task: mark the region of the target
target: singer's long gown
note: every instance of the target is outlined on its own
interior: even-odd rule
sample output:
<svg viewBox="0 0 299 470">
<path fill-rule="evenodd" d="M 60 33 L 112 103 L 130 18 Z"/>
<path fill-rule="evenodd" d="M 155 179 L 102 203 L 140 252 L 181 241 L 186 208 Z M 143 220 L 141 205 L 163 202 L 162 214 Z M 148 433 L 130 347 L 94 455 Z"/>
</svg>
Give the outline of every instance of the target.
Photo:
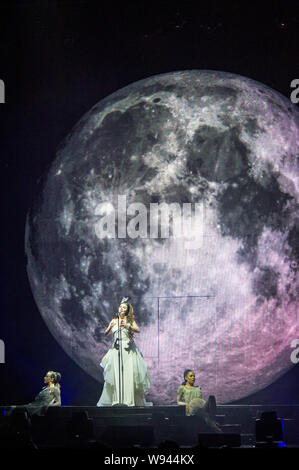
<svg viewBox="0 0 299 470">
<path fill-rule="evenodd" d="M 121 372 L 120 376 L 121 382 L 119 388 L 119 361 L 118 350 L 114 346 L 118 336 L 118 325 L 113 325 L 112 330 L 114 340 L 113 344 L 103 358 L 100 364 L 104 370 L 104 385 L 101 396 L 96 406 L 111 406 L 118 403 L 122 403 L 131 406 L 145 406 L 153 404 L 145 401 L 145 396 L 151 385 L 149 376 L 146 364 L 142 355 L 134 341 L 130 341 L 129 333 L 127 329 L 120 329 L 120 368 Z"/>
</svg>

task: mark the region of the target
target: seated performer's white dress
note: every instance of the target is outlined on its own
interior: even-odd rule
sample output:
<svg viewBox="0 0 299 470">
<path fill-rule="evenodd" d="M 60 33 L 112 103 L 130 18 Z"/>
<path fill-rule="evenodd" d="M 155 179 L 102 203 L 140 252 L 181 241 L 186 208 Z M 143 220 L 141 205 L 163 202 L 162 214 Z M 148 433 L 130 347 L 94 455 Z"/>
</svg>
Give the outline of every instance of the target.
<svg viewBox="0 0 299 470">
<path fill-rule="evenodd" d="M 202 392 L 201 387 L 195 386 L 189 387 L 181 384 L 177 391 L 177 404 L 182 405 L 189 404 L 189 409 L 186 413 L 188 416 L 196 414 L 199 408 L 205 409 L 206 401 L 202 397 Z M 184 401 L 181 400 L 184 399 Z"/>
<path fill-rule="evenodd" d="M 114 341 L 112 346 L 102 359 L 100 364 L 104 370 L 104 378 L 105 382 L 101 396 L 96 406 L 111 406 L 118 403 L 123 403 L 129 406 L 145 406 L 152 404 L 146 402 L 144 396 L 151 386 L 150 380 L 146 364 L 142 355 L 126 328 L 120 328 L 120 341 L 121 387 L 121 397 L 119 393 L 119 362 L 118 349 L 114 346 L 118 336 L 118 327 L 117 324 L 112 327 L 112 332 L 114 337 Z"/>
</svg>

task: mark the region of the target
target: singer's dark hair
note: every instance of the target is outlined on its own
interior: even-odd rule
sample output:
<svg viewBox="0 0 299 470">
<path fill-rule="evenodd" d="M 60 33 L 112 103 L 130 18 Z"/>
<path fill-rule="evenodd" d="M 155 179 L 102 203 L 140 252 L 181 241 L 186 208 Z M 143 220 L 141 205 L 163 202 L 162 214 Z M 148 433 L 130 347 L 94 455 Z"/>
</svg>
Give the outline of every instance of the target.
<svg viewBox="0 0 299 470">
<path fill-rule="evenodd" d="M 55 385 L 59 383 L 61 379 L 61 374 L 58 372 L 53 371 L 49 371 L 51 375 L 51 379 L 52 378 L 54 379 L 54 383 Z"/>
</svg>

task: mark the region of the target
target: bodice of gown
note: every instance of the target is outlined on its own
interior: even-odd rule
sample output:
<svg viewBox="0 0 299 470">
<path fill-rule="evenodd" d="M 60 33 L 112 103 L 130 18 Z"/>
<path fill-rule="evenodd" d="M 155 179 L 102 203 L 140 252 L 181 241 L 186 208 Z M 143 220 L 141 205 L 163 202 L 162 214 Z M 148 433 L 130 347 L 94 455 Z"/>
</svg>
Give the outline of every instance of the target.
<svg viewBox="0 0 299 470">
<path fill-rule="evenodd" d="M 130 341 L 132 342 L 132 335 L 130 335 L 128 329 L 124 328 L 120 328 L 120 337 L 121 341 L 127 343 Z M 112 331 L 111 329 L 114 339 L 114 341 L 118 339 L 118 324 L 117 324 L 112 327 Z"/>
<path fill-rule="evenodd" d="M 181 385 L 178 390 L 178 397 L 183 397 L 185 401 L 186 404 L 189 404 L 192 400 L 197 399 L 201 399 L 202 401 L 202 391 L 200 387 L 189 387 Z"/>
<path fill-rule="evenodd" d="M 35 398 L 34 402 L 32 403 L 37 403 L 42 404 L 45 406 L 47 406 L 53 402 L 56 397 L 57 392 L 55 391 L 53 387 L 44 387 Z"/>
<path fill-rule="evenodd" d="M 200 387 L 189 387 L 181 385 L 177 392 L 177 403 L 180 405 L 184 405 L 188 404 L 188 410 L 186 410 L 186 415 L 190 416 L 196 414 L 199 409 L 204 407 L 206 402 L 202 397 L 202 392 Z M 184 402 L 181 401 L 182 397 L 184 400 Z"/>
</svg>

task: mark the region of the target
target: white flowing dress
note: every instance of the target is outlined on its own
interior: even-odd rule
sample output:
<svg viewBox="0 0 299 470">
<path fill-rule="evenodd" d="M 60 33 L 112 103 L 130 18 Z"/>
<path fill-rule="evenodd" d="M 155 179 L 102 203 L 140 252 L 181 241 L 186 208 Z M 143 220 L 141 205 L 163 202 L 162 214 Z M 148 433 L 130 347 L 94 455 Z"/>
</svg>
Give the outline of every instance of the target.
<svg viewBox="0 0 299 470">
<path fill-rule="evenodd" d="M 127 328 L 120 328 L 120 369 L 121 371 L 119 384 L 119 360 L 118 349 L 114 347 L 116 341 L 118 337 L 118 326 L 117 324 L 112 327 L 112 332 L 114 337 L 114 341 L 112 346 L 102 359 L 100 364 L 104 370 L 104 385 L 101 396 L 96 406 L 113 406 L 114 404 L 121 403 L 131 406 L 147 406 L 153 404 L 146 401 L 144 396 L 150 388 L 151 384 L 146 364 L 142 355 L 135 343 L 130 337 Z"/>
</svg>

